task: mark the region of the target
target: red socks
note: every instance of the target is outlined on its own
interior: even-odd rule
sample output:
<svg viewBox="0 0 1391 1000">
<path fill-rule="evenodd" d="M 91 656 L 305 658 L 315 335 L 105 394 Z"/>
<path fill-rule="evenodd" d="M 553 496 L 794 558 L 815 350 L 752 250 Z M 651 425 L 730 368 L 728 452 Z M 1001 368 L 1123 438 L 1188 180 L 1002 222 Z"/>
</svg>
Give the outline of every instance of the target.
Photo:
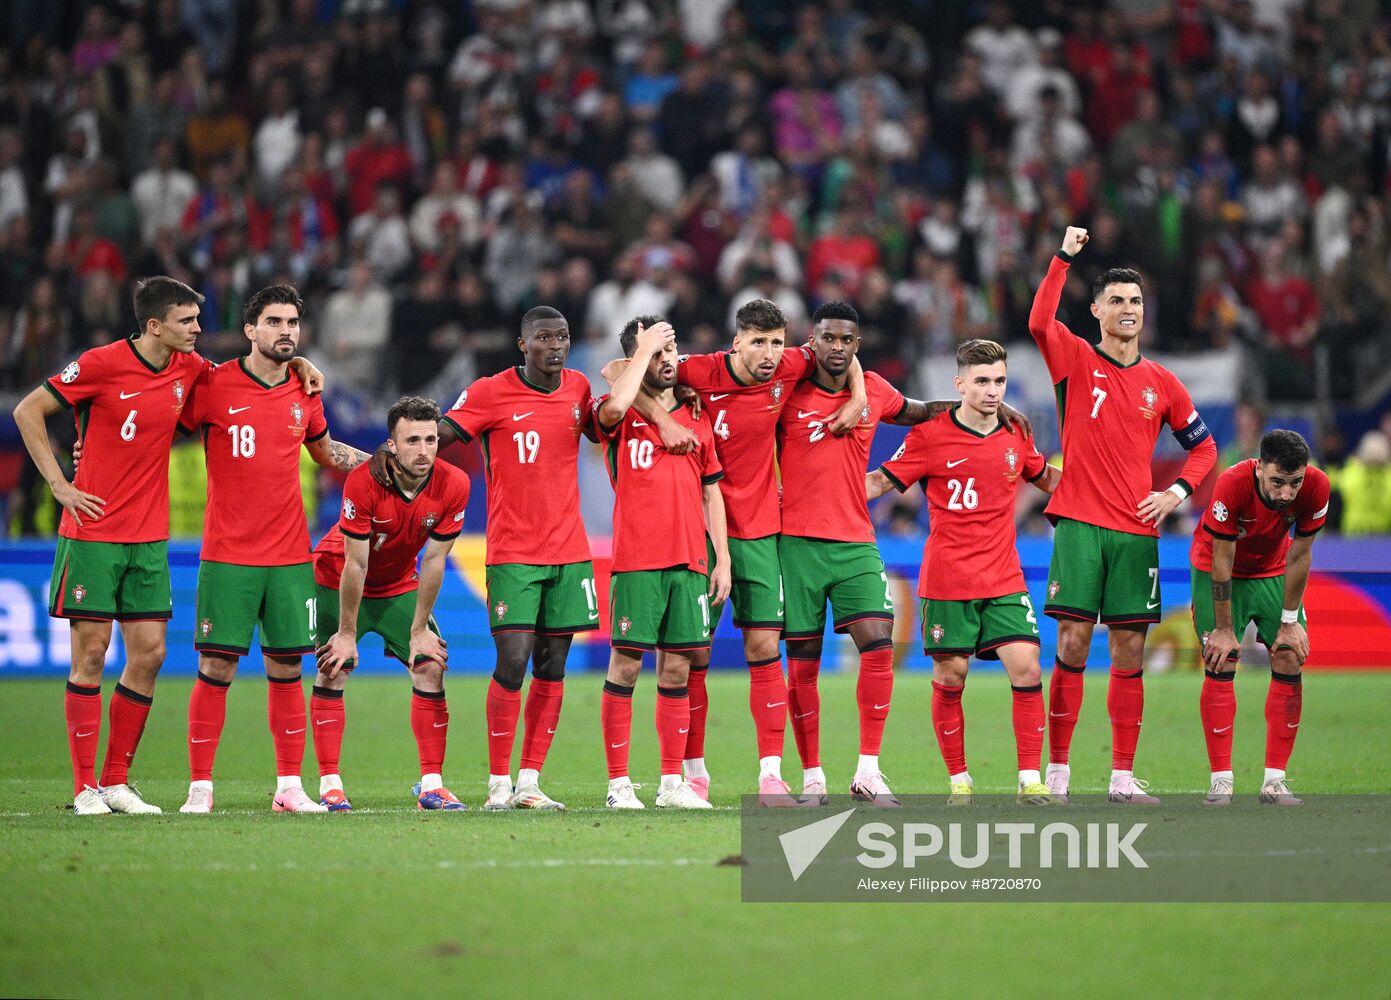
<svg viewBox="0 0 1391 1000">
<path fill-rule="evenodd" d="M 785 682 L 780 656 L 766 660 L 749 663 L 750 682 L 749 703 L 755 726 L 759 757 L 782 756 L 785 739 L 785 731 L 788 712 L 788 688 Z"/>
<path fill-rule="evenodd" d="M 522 769 L 540 770 L 544 763 L 557 728 L 563 700 L 564 680 L 548 680 L 532 677 L 528 691 L 524 708 L 525 730 L 520 763 Z"/>
<path fill-rule="evenodd" d="M 1267 728 L 1265 767 L 1271 769 L 1285 770 L 1293 749 L 1301 718 L 1302 706 L 1302 674 L 1286 675 L 1272 672 L 1265 708 Z"/>
<path fill-rule="evenodd" d="M 192 691 L 189 703 L 188 736 L 191 780 L 211 781 L 214 761 L 225 721 L 226 696 L 230 683 L 212 679 L 200 671 Z"/>
<path fill-rule="evenodd" d="M 67 681 L 64 706 L 74 781 L 74 796 L 81 793 L 84 787 L 96 788 L 95 763 L 101 718 L 101 693 L 100 686 L 85 687 Z"/>
<path fill-rule="evenodd" d="M 1142 719 L 1144 702 L 1143 677 L 1141 669 L 1121 670 L 1112 667 L 1109 680 L 1107 700 L 1112 732 L 1112 770 L 1132 771 Z"/>
<path fill-rule="evenodd" d="M 682 775 L 682 760 L 685 759 L 690 718 L 688 691 L 686 687 L 657 687 L 655 721 L 658 738 L 661 775 Z"/>
<path fill-rule="evenodd" d="M 795 740 L 803 768 L 819 767 L 821 763 L 819 752 L 819 712 L 820 702 L 817 684 L 820 661 L 819 655 L 813 658 L 796 658 L 788 654 L 788 700 Z"/>
<path fill-rule="evenodd" d="M 1233 730 L 1236 711 L 1236 699 L 1234 687 L 1234 672 L 1217 673 L 1206 669 L 1199 701 L 1200 715 L 1211 771 L 1230 771 L 1232 767 Z"/>
<path fill-rule="evenodd" d="M 962 704 L 963 686 L 949 686 L 934 680 L 932 684 L 931 714 L 934 732 L 949 775 L 955 775 L 967 770 L 965 755 L 964 714 Z"/>
<path fill-rule="evenodd" d="M 687 686 L 689 694 L 690 725 L 686 743 L 685 760 L 704 757 L 704 746 L 708 716 L 708 697 L 706 687 L 708 664 L 698 667 L 694 665 L 690 667 Z"/>
<path fill-rule="evenodd" d="M 610 780 L 628 774 L 632 716 L 632 703 L 633 687 L 625 686 L 606 680 L 601 698 L 601 726 Z"/>
<path fill-rule="evenodd" d="M 417 744 L 421 775 L 442 773 L 446 748 L 449 718 L 445 692 L 425 692 L 412 688 L 410 716 L 411 727 Z"/>
<path fill-rule="evenodd" d="M 892 667 L 893 648 L 891 639 L 883 639 L 860 651 L 860 667 L 857 685 L 857 701 L 860 719 L 860 755 L 879 755 L 883 733 L 890 705 L 894 681 Z"/>
<path fill-rule="evenodd" d="M 312 724 L 313 742 L 320 775 L 340 774 L 340 762 L 341 746 L 345 728 L 345 707 L 343 691 L 316 686 L 312 688 L 310 703 L 310 720 Z"/>
<path fill-rule="evenodd" d="M 1051 675 L 1048 714 L 1049 762 L 1059 764 L 1068 764 L 1070 746 L 1084 696 L 1084 677 L 1085 665 L 1073 667 L 1055 658 L 1055 665 Z"/>
<path fill-rule="evenodd" d="M 502 684 L 495 673 L 489 685 L 486 699 L 485 714 L 488 727 L 489 773 L 496 775 L 510 774 L 510 765 L 518 720 L 521 712 L 520 684 L 514 687 Z"/>
<path fill-rule="evenodd" d="M 109 706 L 109 734 L 106 756 L 101 779 L 102 787 L 123 784 L 128 781 L 128 774 L 141 738 L 152 703 L 152 698 L 133 691 L 118 682 Z"/>
<path fill-rule="evenodd" d="M 268 676 L 268 720 L 272 735 L 276 760 L 277 776 L 298 776 L 302 769 L 307 721 L 305 701 L 300 677 L 280 679 Z"/>
<path fill-rule="evenodd" d="M 1017 765 L 1019 770 L 1040 770 L 1041 751 L 1045 726 L 1045 717 L 1042 684 L 1024 687 L 1012 686 L 1012 718 L 1017 750 Z"/>
</svg>

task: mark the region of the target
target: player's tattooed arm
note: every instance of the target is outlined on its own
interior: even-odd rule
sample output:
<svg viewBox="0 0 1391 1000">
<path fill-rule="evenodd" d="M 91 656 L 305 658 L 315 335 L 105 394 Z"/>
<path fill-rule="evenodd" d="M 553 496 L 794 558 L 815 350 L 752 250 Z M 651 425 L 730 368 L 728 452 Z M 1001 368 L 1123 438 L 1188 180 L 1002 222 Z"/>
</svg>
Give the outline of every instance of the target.
<svg viewBox="0 0 1391 1000">
<path fill-rule="evenodd" d="M 853 431 L 859 424 L 861 416 L 868 401 L 863 369 L 857 357 L 852 359 L 848 371 L 848 387 L 850 391 L 850 398 L 836 412 L 827 427 L 834 436 L 841 437 Z"/>
<path fill-rule="evenodd" d="M 945 405 L 935 402 L 929 402 L 905 398 L 904 404 L 898 413 L 890 422 L 898 425 L 913 426 L 926 422 L 945 410 L 950 408 L 950 404 Z"/>
<path fill-rule="evenodd" d="M 883 472 L 877 469 L 866 474 L 865 485 L 867 501 L 873 501 L 896 488 Z"/>
<path fill-rule="evenodd" d="M 1240 647 L 1240 639 L 1234 634 L 1231 603 L 1232 591 L 1232 572 L 1235 559 L 1236 541 L 1214 538 L 1213 545 L 1211 579 L 1211 593 L 1214 616 L 1214 628 L 1203 642 L 1203 657 L 1205 665 L 1208 669 L 1219 671 L 1234 668 L 1228 662 L 1228 657 L 1238 652 Z"/>
<path fill-rule="evenodd" d="M 369 456 L 365 453 L 341 442 L 334 441 L 328 433 L 307 446 L 314 461 L 321 466 L 335 468 L 345 473 L 369 460 Z"/>
</svg>

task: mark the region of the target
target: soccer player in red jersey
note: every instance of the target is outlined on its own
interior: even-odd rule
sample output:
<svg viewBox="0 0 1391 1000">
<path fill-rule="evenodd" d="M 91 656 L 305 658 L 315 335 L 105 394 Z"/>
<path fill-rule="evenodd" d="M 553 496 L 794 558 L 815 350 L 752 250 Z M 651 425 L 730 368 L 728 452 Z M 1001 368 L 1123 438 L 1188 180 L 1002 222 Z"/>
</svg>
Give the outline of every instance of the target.
<svg viewBox="0 0 1391 1000">
<path fill-rule="evenodd" d="M 411 725 L 417 744 L 421 778 L 415 789 L 419 809 L 461 810 L 467 808 L 442 783 L 449 717 L 443 682 L 448 653 L 431 616 L 450 552 L 460 532 L 471 485 L 466 473 L 446 463 L 437 463 L 439 408 L 432 400 L 407 395 L 387 411 L 388 444 L 395 461 L 389 488 L 375 482 L 366 466 L 353 469 L 345 482 L 340 520 L 315 548 L 316 634 L 319 670 L 310 702 L 310 719 L 320 771 L 320 803 L 337 812 L 351 809 L 338 768 L 345 725 L 344 690 L 348 674 L 358 663 L 357 639 L 371 631 L 382 637 L 386 653 L 404 663 L 412 678 Z"/>
<path fill-rule="evenodd" d="M 271 285 L 250 296 L 243 309 L 244 331 L 253 348 L 247 356 L 213 370 L 195 392 L 194 403 L 180 420 L 186 429 L 202 429 L 208 470 L 208 498 L 196 602 L 195 647 L 199 652 L 199 672 L 189 703 L 190 792 L 181 812 L 209 813 L 213 805 L 212 769 L 225 718 L 226 692 L 258 626 L 268 684 L 268 716 L 275 748 L 278 783 L 272 809 L 282 812 L 324 812 L 327 808 L 305 795 L 300 776 L 306 729 L 305 699 L 301 683 L 301 655 L 313 651 L 314 572 L 300 488 L 299 459 L 303 445 L 318 464 L 349 471 L 368 457 L 330 438 L 320 398 L 309 396 L 298 381 L 289 378 L 289 364 L 298 346 L 303 303 L 297 291 L 289 285 Z"/>
<path fill-rule="evenodd" d="M 1270 652 L 1271 680 L 1265 706 L 1266 728 L 1265 770 L 1259 800 L 1270 804 L 1301 805 L 1286 784 L 1286 769 L 1302 718 L 1302 665 L 1310 651 L 1302 599 L 1310 573 L 1313 538 L 1325 523 L 1329 508 L 1330 484 L 1326 474 L 1310 464 L 1307 442 L 1292 430 L 1273 430 L 1262 437 L 1259 457 L 1238 463 L 1219 475 L 1210 502 L 1194 534 L 1190 553 L 1194 624 L 1203 646 L 1205 677 L 1200 699 L 1200 713 L 1210 764 L 1210 787 L 1205 804 L 1230 805 L 1233 786 L 1231 760 L 1236 704 L 1233 679 L 1243 631 L 1254 620 L 1260 640 Z"/>
<path fill-rule="evenodd" d="M 906 399 L 876 373 L 865 373 L 866 402 L 854 432 L 840 439 L 829 433 L 828 423 L 848 396 L 848 370 L 859 346 L 858 315 L 847 302 L 826 302 L 815 311 L 812 344 L 818 371 L 793 391 L 781 414 L 778 431 L 782 479 L 782 533 L 779 544 L 786 599 L 786 638 L 789 669 L 789 700 L 794 734 L 804 769 L 803 801 L 810 806 L 826 804 L 826 786 L 819 753 L 819 697 L 817 683 L 828 599 L 833 607 L 835 631 L 850 635 L 861 655 L 857 697 L 860 717 L 860 757 L 851 786 L 851 795 L 881 806 L 898 806 L 879 768 L 878 758 L 893 687 L 892 658 L 893 604 L 869 514 L 864 486 L 869 451 L 877 423 L 920 424 L 934 412 L 930 404 Z"/>
<path fill-rule="evenodd" d="M 1139 355 L 1138 341 L 1144 322 L 1142 279 L 1137 272 L 1119 267 L 1105 271 L 1094 281 L 1091 311 L 1101 330 L 1100 346 L 1093 347 L 1054 318 L 1072 260 L 1087 243 L 1087 230 L 1070 226 L 1033 303 L 1028 324 L 1056 386 L 1064 463 L 1062 477 L 1045 512 L 1056 527 L 1045 612 L 1058 620 L 1057 657 L 1049 688 L 1050 758 L 1046 780 L 1052 795 L 1065 800 L 1070 787 L 1069 750 L 1084 691 L 1083 672 L 1096 622 L 1107 625 L 1111 662 L 1108 702 L 1112 733 L 1112 769 L 1108 798 L 1115 802 L 1156 804 L 1132 773 L 1143 714 L 1143 652 L 1148 626 L 1160 620 L 1161 604 L 1157 541 L 1159 524 L 1201 484 L 1216 463 L 1216 448 L 1185 387 L 1169 370 Z M 1163 422 L 1189 454 L 1176 481 L 1165 491 L 1152 491 L 1151 455 Z"/>
<path fill-rule="evenodd" d="M 1020 803 L 1048 805 L 1052 801 L 1040 776 L 1040 757 L 1045 727 L 1037 622 L 1015 547 L 1014 501 L 1022 481 L 1050 493 L 1061 472 L 1045 463 L 1028 434 L 1009 431 L 998 417 L 1007 384 L 1007 351 L 989 339 L 964 342 L 957 351 L 959 406 L 912 429 L 895 457 L 865 478 L 870 501 L 893 489 L 903 493 L 914 481 L 922 484 L 930 512 L 931 533 L 926 541 L 918 583 L 925 653 L 934 659 L 932 722 L 949 777 L 951 804 L 970 804 L 974 786 L 966 764 L 963 695 L 970 656 L 1002 660 L 1012 688 Z"/>
<path fill-rule="evenodd" d="M 626 324 L 619 338 L 629 364 L 595 409 L 596 426 L 606 445 L 606 458 L 616 494 L 611 589 L 611 657 L 601 703 L 601 718 L 609 775 L 607 803 L 610 808 L 642 809 L 629 776 L 632 698 L 644 651 L 658 649 L 667 654 L 658 660 L 656 723 L 660 753 L 660 785 L 656 800 L 657 807 L 704 809 L 711 808 L 683 779 L 682 764 L 691 717 L 687 687 L 690 653 L 708 646 L 712 607 L 722 604 L 731 590 L 724 504 L 717 484 L 722 475 L 710 422 L 674 397 L 678 358 L 673 328 L 657 317 L 642 316 Z M 632 408 L 638 393 L 647 393 L 698 436 L 697 448 L 679 456 L 666 450 L 655 427 Z M 709 567 L 705 538 L 707 529 L 715 549 L 717 565 Z"/>
</svg>

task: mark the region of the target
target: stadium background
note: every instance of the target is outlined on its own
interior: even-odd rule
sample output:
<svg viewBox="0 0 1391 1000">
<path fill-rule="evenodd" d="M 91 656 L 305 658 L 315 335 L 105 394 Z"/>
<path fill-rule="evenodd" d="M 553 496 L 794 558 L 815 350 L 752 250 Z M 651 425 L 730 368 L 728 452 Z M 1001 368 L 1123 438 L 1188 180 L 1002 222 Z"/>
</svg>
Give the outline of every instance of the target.
<svg viewBox="0 0 1391 1000">
<path fill-rule="evenodd" d="M 422 390 L 447 404 L 472 379 L 512 362 L 517 317 L 538 302 L 560 306 L 576 335 L 571 363 L 596 379 L 623 319 L 647 310 L 671 316 L 686 351 L 724 346 L 734 308 L 756 295 L 779 301 L 799 339 L 817 302 L 848 297 L 862 312 L 863 362 L 919 398 L 950 396 L 954 343 L 986 335 L 1012 346 L 1010 399 L 1033 417 L 1044 452 L 1057 450 L 1052 389 L 1024 326 L 1029 300 L 1066 223 L 1087 224 L 1094 235 L 1064 296 L 1063 317 L 1088 335 L 1086 281 L 1104 266 L 1134 263 L 1147 275 L 1145 352 L 1173 367 L 1191 388 L 1229 463 L 1250 453 L 1262 425 L 1301 429 L 1336 482 L 1335 516 L 1317 549 L 1311 598 L 1317 666 L 1375 666 L 1391 643 L 1390 261 L 1391 25 L 1373 2 L 1097 2 L 1074 4 L 664 2 L 659 0 L 443 2 L 161 0 L 130 4 L 16 2 L 5 8 L 8 47 L 0 47 L 0 411 L 0 483 L 9 538 L 0 554 L 0 677 L 66 672 L 66 634 L 43 614 L 56 510 L 18 442 L 9 404 L 82 350 L 130 332 L 130 284 L 140 274 L 171 273 L 207 294 L 200 351 L 222 361 L 243 351 L 237 313 L 248 292 L 274 279 L 295 282 L 309 302 L 304 351 L 328 372 L 334 435 L 370 450 L 394 394 Z M 449 456 L 474 476 L 476 500 L 439 606 L 444 631 L 463 651 L 453 669 L 492 669 L 481 601 L 484 507 L 477 453 L 458 446 Z M 172 468 L 175 605 L 168 671 L 192 672 L 191 607 L 203 484 L 197 444 L 183 444 Z M 895 582 L 904 664 L 922 668 L 909 609 L 925 518 L 913 496 L 876 505 L 881 542 Z M 1188 506 L 1166 527 L 1159 665 L 1196 666 L 1186 625 Z M 596 450 L 581 463 L 585 511 L 602 584 L 612 499 Z M 1021 548 L 1031 588 L 1045 586 L 1048 541 L 1037 498 L 1020 503 Z M 315 539 L 334 521 L 340 481 L 306 468 L 303 487 Z M 727 614 L 716 639 L 716 666 L 742 662 Z M 1156 483 L 1170 481 L 1179 454 L 1167 438 L 1155 463 Z M 896 448 L 903 429 L 882 428 L 874 460 Z M 603 662 L 602 636 L 577 648 L 582 664 Z M 55 420 L 54 447 L 65 456 L 73 428 Z"/>
</svg>

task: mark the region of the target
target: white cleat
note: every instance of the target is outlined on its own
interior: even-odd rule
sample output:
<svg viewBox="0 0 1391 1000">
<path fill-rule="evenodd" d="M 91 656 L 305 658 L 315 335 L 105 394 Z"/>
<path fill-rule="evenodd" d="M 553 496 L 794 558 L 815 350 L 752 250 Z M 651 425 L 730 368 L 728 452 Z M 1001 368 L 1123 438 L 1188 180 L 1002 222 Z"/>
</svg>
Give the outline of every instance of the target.
<svg viewBox="0 0 1391 1000">
<path fill-rule="evenodd" d="M 488 794 L 483 806 L 484 810 L 496 811 L 506 810 L 514 808 L 513 797 L 513 790 L 510 778 L 504 779 L 500 778 L 489 782 Z"/>
<path fill-rule="evenodd" d="M 74 798 L 73 811 L 75 815 L 103 815 L 112 813 L 112 809 L 103 801 L 98 790 L 86 785 Z"/>
<path fill-rule="evenodd" d="M 190 787 L 186 802 L 180 808 L 180 813 L 189 814 L 210 814 L 213 806 L 213 793 L 210 788 Z"/>
<path fill-rule="evenodd" d="M 804 782 L 800 800 L 803 807 L 812 808 L 825 807 L 830 803 L 826 783 L 821 780 L 808 780 Z"/>
<path fill-rule="evenodd" d="M 638 799 L 635 793 L 635 786 L 630 781 L 610 785 L 607 797 L 607 806 L 612 809 L 621 809 L 640 810 L 645 808 L 644 804 Z"/>
<path fill-rule="evenodd" d="M 1303 806 L 1303 801 L 1292 794 L 1284 779 L 1273 779 L 1263 784 L 1260 793 L 1260 801 L 1265 804 L 1288 806 Z"/>
<path fill-rule="evenodd" d="M 130 785 L 124 783 L 98 789 L 101 798 L 111 812 L 138 815 L 147 815 L 162 814 L 162 809 L 155 805 L 145 802 Z"/>
<path fill-rule="evenodd" d="M 1213 777 L 1211 781 L 1209 790 L 1203 801 L 1204 806 L 1226 806 L 1232 804 L 1233 780 L 1227 777 Z"/>
<path fill-rule="evenodd" d="M 274 798 L 272 808 L 274 812 L 311 813 L 325 813 L 329 811 L 328 807 L 310 798 L 302 787 L 296 786 L 277 793 Z"/>
<path fill-rule="evenodd" d="M 855 800 L 867 802 L 876 807 L 883 808 L 893 808 L 900 807 L 901 803 L 892 793 L 882 772 L 868 775 L 856 774 L 850 786 L 850 793 Z"/>
<path fill-rule="evenodd" d="M 684 781 L 678 784 L 660 790 L 655 801 L 655 805 L 660 808 L 693 809 L 709 809 L 713 808 L 709 802 L 703 799 Z"/>
<path fill-rule="evenodd" d="M 511 797 L 510 804 L 513 809 L 532 809 L 546 811 L 566 811 L 565 805 L 552 799 L 548 796 L 541 792 L 537 783 L 518 787 Z"/>
<path fill-rule="evenodd" d="M 1067 804 L 1069 800 L 1070 768 L 1066 765 L 1057 765 L 1049 763 L 1045 777 L 1045 782 L 1049 793 L 1058 804 Z"/>
<path fill-rule="evenodd" d="M 1140 779 L 1136 779 L 1131 775 L 1121 775 L 1111 779 L 1108 791 L 1108 801 L 1115 803 L 1146 805 L 1160 805 L 1160 799 L 1148 794 L 1149 783 Z"/>
</svg>

